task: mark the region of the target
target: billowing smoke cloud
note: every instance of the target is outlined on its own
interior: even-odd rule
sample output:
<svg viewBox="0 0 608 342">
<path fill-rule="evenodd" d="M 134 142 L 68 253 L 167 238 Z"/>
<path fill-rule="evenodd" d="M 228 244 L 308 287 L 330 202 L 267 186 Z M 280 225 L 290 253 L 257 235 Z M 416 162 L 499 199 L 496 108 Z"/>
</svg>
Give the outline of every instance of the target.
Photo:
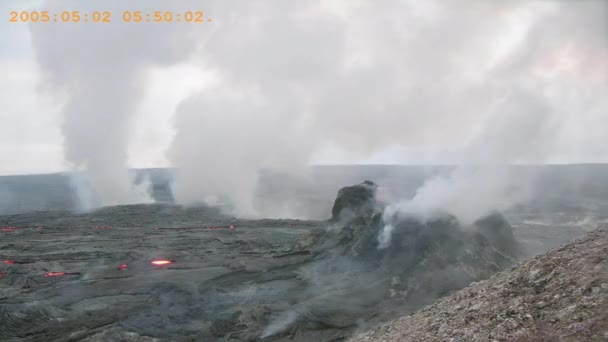
<svg viewBox="0 0 608 342">
<path fill-rule="evenodd" d="M 145 75 L 151 66 L 160 67 L 191 60 L 207 75 L 214 75 L 214 82 L 204 90 L 185 97 L 175 112 L 176 135 L 167 156 L 178 170 L 175 196 L 183 204 L 214 198 L 229 198 L 243 214 L 255 214 L 253 196 L 260 168 L 300 174 L 314 156 L 333 146 L 363 158 L 396 146 L 417 149 L 435 148 L 462 151 L 458 161 L 463 164 L 485 164 L 608 161 L 603 129 L 608 122 L 607 75 L 607 7 L 606 1 L 422 1 L 292 1 L 270 0 L 262 2 L 208 1 L 203 6 L 197 1 L 162 2 L 141 1 L 86 3 L 79 1 L 46 2 L 42 8 L 52 11 L 113 11 L 112 24 L 82 23 L 78 24 L 52 23 L 32 25 L 33 40 L 48 89 L 65 99 L 63 129 L 66 159 L 78 170 L 84 170 L 100 205 L 137 201 L 127 171 L 128 140 L 134 114 L 145 90 Z M 464 168 L 446 178 L 430 180 L 418 193 L 412 203 L 425 207 L 445 206 L 469 218 L 480 214 L 470 210 L 476 203 L 463 203 L 461 190 L 482 189 L 478 201 L 489 207 L 502 207 L 501 201 L 511 202 L 521 194 L 513 194 L 509 177 L 473 176 Z M 210 25 L 122 23 L 122 11 L 203 10 L 214 18 Z"/>
<path fill-rule="evenodd" d="M 76 11 L 80 17 L 80 23 L 51 22 L 42 24 L 36 23 L 31 25 L 32 37 L 38 60 L 44 74 L 44 87 L 66 101 L 62 109 L 65 158 L 76 170 L 82 170 L 86 174 L 76 176 L 72 184 L 79 187 L 90 183 L 90 189 L 78 189 L 77 194 L 88 194 L 81 198 L 81 208 L 91 208 L 106 205 L 141 202 L 149 199 L 149 195 L 133 188 L 127 166 L 128 141 L 134 114 L 142 98 L 145 83 L 144 72 L 152 65 L 168 65 L 185 59 L 192 46 L 183 26 L 167 24 L 123 23 L 122 14 L 124 10 L 143 12 L 166 9 L 167 5 L 152 8 L 150 1 L 115 2 L 49 1 L 43 4 L 41 9 L 57 15 L 67 12 L 71 14 Z M 93 23 L 93 11 L 110 13 L 110 23 Z M 90 16 L 85 24 L 85 15 Z"/>
<path fill-rule="evenodd" d="M 423 186 L 418 189 L 414 197 L 394 204 L 384 213 L 387 222 L 395 215 L 415 216 L 424 221 L 441 212 L 448 212 L 456 216 L 466 225 L 495 210 L 505 211 L 514 205 L 532 197 L 531 189 L 538 169 L 510 168 L 505 165 L 525 162 L 531 158 L 532 162 L 544 162 L 545 148 L 550 147 L 545 141 L 555 141 L 554 132 L 549 129 L 550 115 L 556 115 L 540 97 L 531 97 L 528 92 L 517 90 L 506 94 L 496 105 L 478 136 L 469 143 L 463 163 L 447 175 L 439 175 L 427 180 Z M 385 246 L 391 241 L 388 237 L 393 227 L 388 223 L 380 237 L 380 246 Z"/>
<path fill-rule="evenodd" d="M 441 176 L 430 179 L 419 189 L 414 197 L 392 205 L 385 213 L 386 220 L 395 215 L 413 215 L 425 220 L 441 211 L 449 212 L 468 225 L 495 210 L 505 210 L 532 197 L 533 183 L 537 177 L 533 169 L 504 168 L 505 164 L 565 162 L 574 155 L 589 159 L 590 152 L 583 149 L 599 148 L 596 126 L 608 123 L 608 103 L 598 91 L 608 91 L 608 19 L 607 4 L 596 1 L 574 3 L 565 2 L 545 3 L 513 50 L 503 62 L 494 67 L 486 84 L 501 92 L 488 107 L 488 115 L 475 138 L 471 140 L 466 148 L 464 164 L 447 176 Z M 393 226 L 388 223 L 379 236 L 379 248 L 389 245 Z M 596 157 L 606 158 L 606 151 L 595 150 Z M 585 128 L 591 135 L 585 137 L 576 132 Z M 589 20 L 588 26 L 582 23 Z"/>
<path fill-rule="evenodd" d="M 447 177 L 429 180 L 406 206 L 422 212 L 440 208 L 452 211 L 467 222 L 492 209 L 503 209 L 526 196 L 526 183 L 499 170 L 498 164 L 559 162 L 608 161 L 608 153 L 601 142 L 601 128 L 608 124 L 608 101 L 601 94 L 607 90 L 607 34 L 606 1 L 519 1 L 503 2 L 471 1 L 394 1 L 372 2 L 269 1 L 235 5 L 228 1 L 208 3 L 218 20 L 213 31 L 206 32 L 200 55 L 200 65 L 218 75 L 212 89 L 187 97 L 176 112 L 177 135 L 168 155 L 180 172 L 176 186 L 177 199 L 185 203 L 204 199 L 204 195 L 229 196 L 245 214 L 253 212 L 252 197 L 259 168 L 298 171 L 318 152 L 331 145 L 364 157 L 392 146 L 451 148 L 461 151 L 460 163 L 487 166 L 459 168 Z"/>
</svg>

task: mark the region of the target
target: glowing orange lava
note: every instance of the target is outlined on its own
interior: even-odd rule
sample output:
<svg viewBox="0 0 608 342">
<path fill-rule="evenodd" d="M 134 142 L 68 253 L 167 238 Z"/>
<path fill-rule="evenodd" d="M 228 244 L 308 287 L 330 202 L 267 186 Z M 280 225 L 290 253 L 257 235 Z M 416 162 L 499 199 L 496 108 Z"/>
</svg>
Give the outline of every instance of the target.
<svg viewBox="0 0 608 342">
<path fill-rule="evenodd" d="M 169 260 L 155 260 L 151 262 L 153 265 L 160 266 L 168 265 L 173 263 L 173 261 Z"/>
</svg>

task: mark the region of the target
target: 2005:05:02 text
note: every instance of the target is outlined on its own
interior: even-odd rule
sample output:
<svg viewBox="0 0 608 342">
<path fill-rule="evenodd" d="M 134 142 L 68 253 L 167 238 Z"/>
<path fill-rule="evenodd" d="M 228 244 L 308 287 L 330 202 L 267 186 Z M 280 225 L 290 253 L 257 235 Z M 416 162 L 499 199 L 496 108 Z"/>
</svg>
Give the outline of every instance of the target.
<svg viewBox="0 0 608 342">
<path fill-rule="evenodd" d="M 66 11 L 55 13 L 47 11 L 24 11 L 20 12 L 9 12 L 9 22 L 34 23 L 47 23 L 52 22 L 75 23 L 83 22 L 104 23 L 108 23 L 112 22 L 112 16 L 111 12 L 105 11 L 98 11 L 83 13 L 79 11 Z M 156 11 L 152 13 L 148 13 L 139 11 L 124 11 L 122 14 L 122 20 L 126 23 L 164 23 L 177 22 L 196 23 L 211 22 L 211 19 L 203 18 L 203 11 L 188 11 L 181 13 L 175 13 L 171 11 Z"/>
</svg>

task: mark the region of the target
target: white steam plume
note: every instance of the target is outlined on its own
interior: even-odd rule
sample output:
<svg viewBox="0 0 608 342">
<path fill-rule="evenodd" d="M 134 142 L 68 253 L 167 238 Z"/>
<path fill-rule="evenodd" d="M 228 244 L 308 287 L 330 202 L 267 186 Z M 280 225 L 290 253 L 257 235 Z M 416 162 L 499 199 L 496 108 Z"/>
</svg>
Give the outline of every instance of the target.
<svg viewBox="0 0 608 342">
<path fill-rule="evenodd" d="M 80 189 L 80 193 L 90 191 L 89 200 L 82 208 L 93 208 L 99 206 L 141 202 L 141 194 L 131 183 L 127 165 L 127 151 L 133 116 L 142 98 L 145 83 L 144 74 L 151 65 L 168 65 L 183 60 L 192 47 L 182 26 L 169 24 L 122 23 L 122 14 L 124 10 L 149 12 L 166 9 L 167 5 L 153 7 L 150 1 L 117 1 L 87 2 L 66 0 L 61 2 L 45 1 L 40 9 L 55 14 L 79 12 L 80 23 L 47 22 L 31 24 L 32 39 L 38 60 L 44 75 L 44 86 L 58 96 L 65 97 L 65 103 L 62 110 L 65 158 L 75 169 L 85 171 L 90 189 Z M 110 23 L 94 23 L 92 14 L 95 10 L 102 14 L 101 18 L 106 18 L 105 13 L 110 13 Z M 83 182 L 73 182 L 76 187 Z"/>
<path fill-rule="evenodd" d="M 277 318 L 270 323 L 264 330 L 260 338 L 264 339 L 265 338 L 269 337 L 282 332 L 289 328 L 299 318 L 299 314 L 295 311 L 289 311 L 282 314 Z"/>
<path fill-rule="evenodd" d="M 73 173 L 69 176 L 70 186 L 74 192 L 77 201 L 76 204 L 76 211 L 81 213 L 84 212 L 88 212 L 97 207 L 95 197 L 91 190 L 90 182 L 86 175 L 78 172 L 77 173 Z"/>
</svg>

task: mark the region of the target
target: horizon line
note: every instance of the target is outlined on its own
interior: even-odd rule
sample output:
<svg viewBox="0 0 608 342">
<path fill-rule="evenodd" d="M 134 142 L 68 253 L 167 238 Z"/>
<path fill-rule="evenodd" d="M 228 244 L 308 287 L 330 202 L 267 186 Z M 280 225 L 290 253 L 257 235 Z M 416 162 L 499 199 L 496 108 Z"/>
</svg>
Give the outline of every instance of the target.
<svg viewBox="0 0 608 342">
<path fill-rule="evenodd" d="M 495 166 L 518 167 L 542 167 L 585 166 L 608 166 L 608 162 L 585 162 L 583 163 L 547 163 L 543 164 L 539 163 L 518 163 L 500 164 L 496 163 L 492 164 L 472 163 L 463 164 L 449 163 L 442 164 L 438 163 L 420 164 L 312 164 L 308 167 L 392 167 L 447 167 L 470 166 Z M 85 171 L 68 170 L 63 171 L 38 172 L 24 173 L 0 174 L 0 177 L 36 176 L 51 175 L 58 175 L 76 173 Z M 177 170 L 177 167 L 134 167 L 126 169 L 129 171 L 156 170 Z M 262 168 L 259 170 L 272 170 L 267 168 Z"/>
</svg>

